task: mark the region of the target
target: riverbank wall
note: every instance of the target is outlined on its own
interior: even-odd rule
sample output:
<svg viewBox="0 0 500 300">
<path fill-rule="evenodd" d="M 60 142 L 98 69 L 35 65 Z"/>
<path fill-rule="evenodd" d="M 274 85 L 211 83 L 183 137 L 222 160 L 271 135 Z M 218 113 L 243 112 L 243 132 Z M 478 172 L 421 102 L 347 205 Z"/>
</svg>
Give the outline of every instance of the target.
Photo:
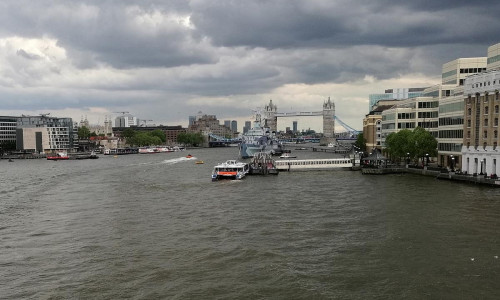
<svg viewBox="0 0 500 300">
<path fill-rule="evenodd" d="M 397 174 L 401 174 L 406 173 L 419 175 L 424 176 L 431 176 L 437 179 L 455 181 L 463 183 L 474 184 L 486 185 L 496 187 L 500 187 L 500 179 L 494 179 L 479 175 L 475 176 L 469 175 L 457 174 L 454 172 L 443 172 L 438 170 L 434 170 L 426 168 L 416 168 L 394 167 L 390 167 L 388 168 L 362 168 L 361 171 L 363 175 L 376 175 Z"/>
</svg>

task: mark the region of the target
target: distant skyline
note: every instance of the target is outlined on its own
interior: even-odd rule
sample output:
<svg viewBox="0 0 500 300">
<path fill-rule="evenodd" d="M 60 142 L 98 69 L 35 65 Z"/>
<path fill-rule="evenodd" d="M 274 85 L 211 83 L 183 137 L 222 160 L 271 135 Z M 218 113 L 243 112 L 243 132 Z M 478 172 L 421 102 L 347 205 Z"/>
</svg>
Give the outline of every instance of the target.
<svg viewBox="0 0 500 300">
<path fill-rule="evenodd" d="M 140 119 L 152 120 L 156 124 L 188 126 L 188 116 L 199 113 L 214 114 L 221 120 L 237 120 L 240 131 L 245 120 L 251 120 L 252 110 L 265 105 L 271 98 L 281 112 L 300 111 L 318 111 L 328 97 L 335 101 L 337 115 L 345 122 L 359 130 L 362 126 L 362 119 L 367 112 L 369 94 L 380 93 L 389 88 L 420 87 L 439 84 L 442 64 L 460 57 L 485 57 L 488 46 L 499 43 L 500 3 L 493 1 L 427 1 L 348 0 L 205 1 L 201 0 L 145 1 L 118 0 L 56 1 L 3 0 L 0 5 L 0 115 L 40 114 L 50 112 L 52 116 L 73 118 L 76 122 L 86 115 L 91 123 L 103 122 L 105 115 L 117 117 L 120 111 L 127 111 Z M 309 127 L 321 131 L 321 121 L 299 119 L 299 128 Z"/>
</svg>

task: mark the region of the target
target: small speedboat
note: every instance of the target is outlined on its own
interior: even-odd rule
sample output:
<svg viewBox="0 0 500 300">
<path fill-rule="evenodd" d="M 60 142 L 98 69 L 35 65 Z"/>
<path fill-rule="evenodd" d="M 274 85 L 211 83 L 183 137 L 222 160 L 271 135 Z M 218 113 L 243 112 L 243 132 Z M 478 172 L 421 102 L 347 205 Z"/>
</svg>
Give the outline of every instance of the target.
<svg viewBox="0 0 500 300">
<path fill-rule="evenodd" d="M 290 158 L 297 158 L 297 156 L 292 156 L 288 153 L 284 153 L 284 154 L 279 157 L 282 158 L 286 159 Z"/>
<path fill-rule="evenodd" d="M 204 161 L 200 160 L 198 161 L 196 161 L 195 164 L 204 164 Z"/>
<path fill-rule="evenodd" d="M 190 154 L 189 154 L 185 157 L 187 158 L 191 158 L 194 157 Z"/>
</svg>

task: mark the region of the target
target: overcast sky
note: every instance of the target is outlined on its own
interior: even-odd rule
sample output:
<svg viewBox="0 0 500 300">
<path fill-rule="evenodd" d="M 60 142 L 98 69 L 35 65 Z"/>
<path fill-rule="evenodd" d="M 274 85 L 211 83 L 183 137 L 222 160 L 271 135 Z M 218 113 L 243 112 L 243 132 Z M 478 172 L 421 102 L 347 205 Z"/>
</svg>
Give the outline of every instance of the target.
<svg viewBox="0 0 500 300">
<path fill-rule="evenodd" d="M 220 120 L 236 119 L 242 128 L 242 121 L 250 119 L 253 110 L 273 100 L 280 112 L 301 111 L 320 111 L 323 103 L 329 97 L 335 101 L 337 115 L 353 127 L 362 129 L 362 119 L 368 111 L 368 94 L 381 93 L 387 88 L 422 87 L 440 83 L 442 64 L 460 57 L 487 56 L 487 47 L 500 42 L 500 1 L 439 1 L 423 0 L 401 1 L 377 0 L 247 0 L 207 0 L 141 1 L 119 0 L 55 1 L 1 0 L 0 7 L 0 115 L 11 115 L 49 113 L 57 117 L 71 117 L 78 121 L 86 115 L 91 123 L 104 122 L 104 115 L 117 116 L 116 112 L 127 111 L 141 119 L 150 119 L 157 124 L 187 126 L 188 116 L 199 112 L 216 115 Z M 306 125 L 321 130 L 314 121 L 298 119 L 300 129 Z"/>
</svg>

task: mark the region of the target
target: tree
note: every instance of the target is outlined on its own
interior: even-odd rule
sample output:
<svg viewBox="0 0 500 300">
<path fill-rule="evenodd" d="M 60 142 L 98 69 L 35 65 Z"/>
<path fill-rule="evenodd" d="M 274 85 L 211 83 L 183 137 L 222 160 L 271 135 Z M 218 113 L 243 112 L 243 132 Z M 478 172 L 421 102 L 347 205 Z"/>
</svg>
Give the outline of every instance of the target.
<svg viewBox="0 0 500 300">
<path fill-rule="evenodd" d="M 363 135 L 363 133 L 359 133 L 361 134 L 358 134 L 356 142 L 353 144 L 357 147 L 362 151 L 366 151 L 366 140 Z"/>
<path fill-rule="evenodd" d="M 135 133 L 136 133 L 135 130 L 131 129 L 132 128 L 128 128 L 126 129 L 122 132 L 121 137 L 126 138 L 124 139 L 128 139 L 134 137 Z"/>
<path fill-rule="evenodd" d="M 437 140 L 433 137 L 431 133 L 420 127 L 417 127 L 413 132 L 412 141 L 414 149 L 414 158 L 423 158 L 427 156 L 432 157 L 437 156 Z"/>
<path fill-rule="evenodd" d="M 198 146 L 203 143 L 204 139 L 203 135 L 200 133 L 179 133 L 177 137 L 177 141 L 182 144 L 187 145 Z"/>
<path fill-rule="evenodd" d="M 161 144 L 166 142 L 166 137 L 165 132 L 159 129 L 157 129 L 150 132 L 151 137 L 152 136 L 157 137 L 161 140 L 160 141 L 158 144 Z"/>
<path fill-rule="evenodd" d="M 426 157 L 426 153 L 430 157 L 437 156 L 437 141 L 430 133 L 422 128 L 418 127 L 412 131 L 406 129 L 398 132 L 389 134 L 385 139 L 386 150 L 393 159 L 405 157 L 418 160 L 420 158 Z"/>
<path fill-rule="evenodd" d="M 85 127 L 87 126 L 83 126 L 78 128 L 78 138 L 82 140 L 87 139 L 89 138 L 91 134 L 89 128 Z"/>
</svg>

